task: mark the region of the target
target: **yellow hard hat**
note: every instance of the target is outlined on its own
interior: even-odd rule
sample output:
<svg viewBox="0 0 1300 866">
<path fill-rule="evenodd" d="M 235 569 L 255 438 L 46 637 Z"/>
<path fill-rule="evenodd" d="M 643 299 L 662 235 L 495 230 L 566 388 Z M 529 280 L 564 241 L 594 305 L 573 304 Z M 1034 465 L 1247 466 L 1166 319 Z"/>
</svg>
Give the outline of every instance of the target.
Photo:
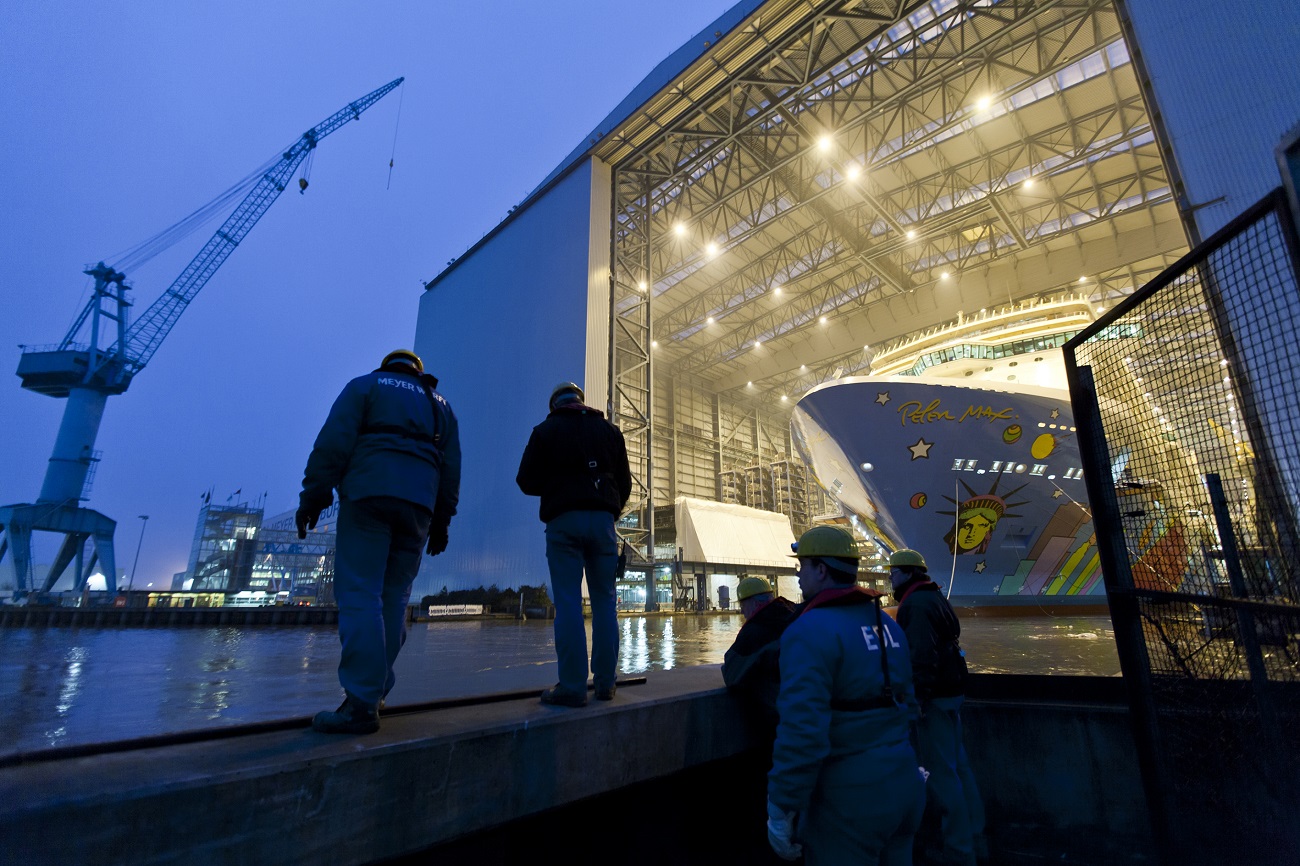
<svg viewBox="0 0 1300 866">
<path fill-rule="evenodd" d="M 860 556 L 857 544 L 851 533 L 842 527 L 833 525 L 820 525 L 807 530 L 791 547 L 795 557 L 828 557 L 858 560 Z"/>
<path fill-rule="evenodd" d="M 927 569 L 926 563 L 922 554 L 915 550 L 909 549 L 899 549 L 891 554 L 889 561 L 890 567 L 914 567 L 922 569 Z"/>
<path fill-rule="evenodd" d="M 411 364 L 420 373 L 424 373 L 424 366 L 422 360 L 413 350 L 405 349 L 398 349 L 389 353 L 384 358 L 381 364 L 381 367 L 385 366 L 392 362 L 399 362 Z"/>
<path fill-rule="evenodd" d="M 736 592 L 737 600 L 742 601 L 761 594 L 771 594 L 773 589 L 770 583 L 766 578 L 759 576 L 751 576 L 740 580 Z"/>
</svg>

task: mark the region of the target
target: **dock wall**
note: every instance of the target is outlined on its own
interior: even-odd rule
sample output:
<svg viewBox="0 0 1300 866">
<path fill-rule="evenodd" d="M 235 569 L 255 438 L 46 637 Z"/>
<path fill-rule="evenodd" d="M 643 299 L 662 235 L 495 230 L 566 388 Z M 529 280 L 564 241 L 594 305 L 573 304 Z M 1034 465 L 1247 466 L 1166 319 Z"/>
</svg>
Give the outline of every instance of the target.
<svg viewBox="0 0 1300 866">
<path fill-rule="evenodd" d="M 670 828 L 690 824 L 725 839 L 744 826 L 749 845 L 761 837 L 762 751 L 757 731 L 722 687 L 716 666 L 655 673 L 645 684 L 621 689 L 615 701 L 573 711 L 544 707 L 529 699 L 386 717 L 380 733 L 366 737 L 331 737 L 300 729 L 154 748 L 19 764 L 0 769 L 0 834 L 12 863 L 180 863 L 230 864 L 369 863 L 416 854 L 440 845 L 483 851 L 529 838 L 566 822 L 591 829 L 617 821 L 637 850 L 620 852 L 622 862 L 659 862 L 648 854 L 673 839 Z M 965 717 L 972 763 L 983 788 L 995 847 L 1030 840 L 1064 849 L 1098 844 L 1127 854 L 1145 847 L 1145 810 L 1125 714 L 1120 706 L 1077 699 L 1071 702 L 992 696 L 972 699 Z M 684 811 L 707 791 L 707 803 Z M 610 862 L 608 851 L 589 862 Z"/>
</svg>

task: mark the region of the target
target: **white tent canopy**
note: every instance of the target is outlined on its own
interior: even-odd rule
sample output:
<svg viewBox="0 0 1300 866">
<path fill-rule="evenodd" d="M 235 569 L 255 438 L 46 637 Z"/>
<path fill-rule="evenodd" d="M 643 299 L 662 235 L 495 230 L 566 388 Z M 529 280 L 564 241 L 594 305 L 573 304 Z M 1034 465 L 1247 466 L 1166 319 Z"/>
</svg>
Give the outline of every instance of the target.
<svg viewBox="0 0 1300 866">
<path fill-rule="evenodd" d="M 791 545 L 795 540 L 789 518 L 785 515 L 744 506 L 678 496 L 675 502 L 677 541 L 684 561 L 690 562 L 788 569 L 795 567 L 796 561 L 790 557 Z"/>
</svg>

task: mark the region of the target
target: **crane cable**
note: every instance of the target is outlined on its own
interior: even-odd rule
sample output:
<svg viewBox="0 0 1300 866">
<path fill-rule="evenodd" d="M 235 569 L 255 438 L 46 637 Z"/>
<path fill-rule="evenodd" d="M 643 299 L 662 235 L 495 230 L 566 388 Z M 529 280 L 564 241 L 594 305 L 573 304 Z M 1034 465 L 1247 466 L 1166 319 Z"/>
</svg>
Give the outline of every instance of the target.
<svg viewBox="0 0 1300 866">
<path fill-rule="evenodd" d="M 391 188 L 391 180 L 395 157 L 395 151 L 397 140 L 398 130 L 400 126 L 400 119 L 402 103 L 404 96 L 404 88 L 400 88 L 399 97 L 399 107 L 396 118 L 392 148 L 390 155 L 389 170 L 386 190 Z"/>
<path fill-rule="evenodd" d="M 283 156 L 277 155 L 210 201 L 171 226 L 137 244 L 110 257 L 111 267 L 123 273 L 127 273 L 137 268 L 225 212 L 234 201 L 248 192 Z"/>
</svg>

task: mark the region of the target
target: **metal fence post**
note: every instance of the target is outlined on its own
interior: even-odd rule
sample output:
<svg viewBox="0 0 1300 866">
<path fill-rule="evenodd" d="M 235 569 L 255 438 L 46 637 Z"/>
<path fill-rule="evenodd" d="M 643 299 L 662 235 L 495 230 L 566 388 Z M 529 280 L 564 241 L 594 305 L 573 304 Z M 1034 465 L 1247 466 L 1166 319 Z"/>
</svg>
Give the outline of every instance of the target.
<svg viewBox="0 0 1300 866">
<path fill-rule="evenodd" d="M 1164 764 L 1149 661 L 1140 610 L 1127 553 L 1117 496 L 1111 479 L 1111 460 L 1099 409 L 1091 366 L 1076 366 L 1072 352 L 1066 352 L 1066 370 L 1097 547 L 1104 578 L 1122 673 L 1127 687 L 1134 734 L 1157 853 L 1163 866 L 1173 866 L 1172 827 L 1167 796 L 1172 789 Z"/>
</svg>

